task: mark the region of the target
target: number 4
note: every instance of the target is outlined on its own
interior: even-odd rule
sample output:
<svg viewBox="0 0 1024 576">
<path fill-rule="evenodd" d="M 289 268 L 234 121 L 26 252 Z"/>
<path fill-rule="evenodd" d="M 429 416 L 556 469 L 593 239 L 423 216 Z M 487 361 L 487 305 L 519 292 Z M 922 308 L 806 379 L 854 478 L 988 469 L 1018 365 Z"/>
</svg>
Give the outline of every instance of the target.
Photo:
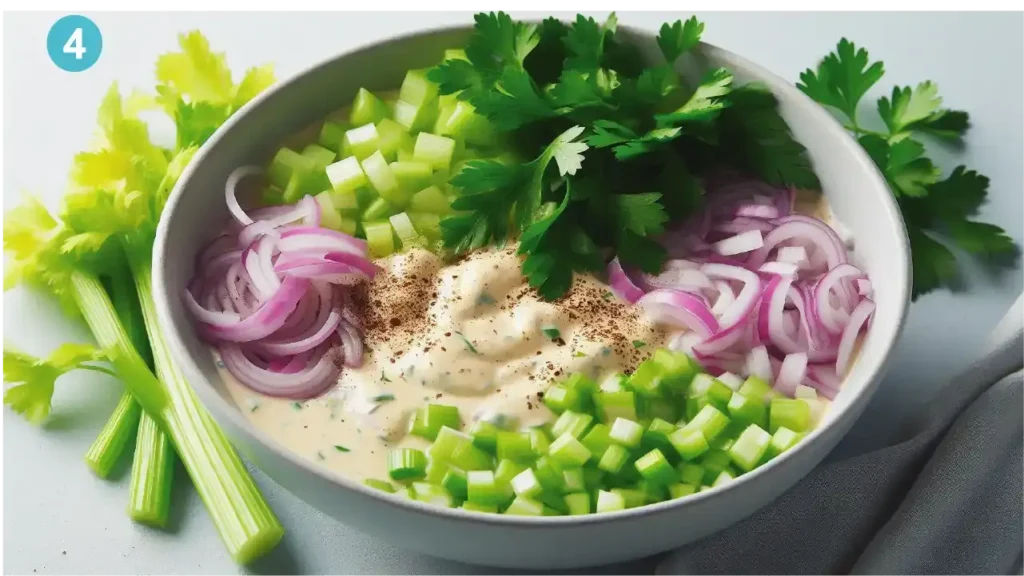
<svg viewBox="0 0 1024 576">
<path fill-rule="evenodd" d="M 76 60 L 81 60 L 86 49 L 83 45 L 83 28 L 76 28 L 63 46 L 63 53 L 73 53 Z"/>
</svg>

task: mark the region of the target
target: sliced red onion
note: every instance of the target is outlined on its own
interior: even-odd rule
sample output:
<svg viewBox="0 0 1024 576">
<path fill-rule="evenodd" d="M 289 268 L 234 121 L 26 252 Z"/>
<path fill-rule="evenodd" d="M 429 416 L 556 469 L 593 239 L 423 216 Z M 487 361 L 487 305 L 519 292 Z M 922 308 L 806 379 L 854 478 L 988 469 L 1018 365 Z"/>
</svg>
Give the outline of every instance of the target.
<svg viewBox="0 0 1024 576">
<path fill-rule="evenodd" d="M 873 293 L 871 281 L 866 278 L 859 278 L 855 280 L 855 284 L 858 295 L 865 296 L 869 296 Z"/>
<path fill-rule="evenodd" d="M 744 334 L 744 329 L 746 320 L 754 310 L 760 296 L 762 284 L 756 273 L 747 270 L 740 267 L 721 264 L 705 264 L 701 270 L 711 278 L 742 281 L 744 285 L 732 306 L 718 319 L 721 329 L 701 343 L 694 347 L 694 351 L 707 355 L 712 355 L 727 349 L 738 341 Z"/>
<path fill-rule="evenodd" d="M 729 256 L 751 252 L 759 249 L 764 246 L 764 239 L 760 230 L 750 230 L 712 244 L 714 249 L 718 254 L 725 256 Z"/>
<path fill-rule="evenodd" d="M 225 318 L 202 320 L 201 328 L 206 335 L 214 340 L 236 342 L 248 342 L 265 338 L 282 326 L 308 287 L 309 280 L 288 277 L 284 280 L 276 293 L 249 316 L 239 321 Z M 192 296 L 187 294 L 187 298 Z"/>
<path fill-rule="evenodd" d="M 726 372 L 717 376 L 717 379 L 734 391 L 738 391 L 744 382 L 744 379 L 732 372 Z"/>
<path fill-rule="evenodd" d="M 283 253 L 314 250 L 322 253 L 337 252 L 348 253 L 366 257 L 368 253 L 367 241 L 329 229 L 306 226 L 291 228 L 282 232 L 279 244 L 279 250 Z"/>
<path fill-rule="evenodd" d="M 643 296 L 644 291 L 631 280 L 622 267 L 618 258 L 616 256 L 609 264 L 607 270 L 610 288 L 617 296 L 630 303 L 635 303 L 639 298 Z"/>
<path fill-rule="evenodd" d="M 667 269 L 657 276 L 641 273 L 642 283 L 648 290 L 665 289 L 671 289 L 680 290 L 703 296 L 703 290 L 713 290 L 714 286 L 709 278 L 698 269 L 680 268 Z"/>
<path fill-rule="evenodd" d="M 824 365 L 809 365 L 807 371 L 806 382 L 821 395 L 831 400 L 837 395 L 841 385 L 841 382 L 835 372 L 834 366 Z"/>
<path fill-rule="evenodd" d="M 749 264 L 753 267 L 758 267 L 766 261 L 770 253 L 778 246 L 784 242 L 798 238 L 805 239 L 813 244 L 817 249 L 821 251 L 830 269 L 847 262 L 847 255 L 844 247 L 835 232 L 826 224 L 818 220 L 800 215 L 791 215 L 776 220 L 777 226 L 774 230 L 764 237 L 763 246 L 755 252 L 751 254 Z"/>
<path fill-rule="evenodd" d="M 864 299 L 857 306 L 851 314 L 849 322 L 844 329 L 839 344 L 836 365 L 836 373 L 841 377 L 845 376 L 852 351 L 859 333 L 875 310 L 875 303 L 869 299 Z"/>
<path fill-rule="evenodd" d="M 232 171 L 227 180 L 225 188 L 225 197 L 228 209 L 234 218 L 243 226 L 252 224 L 253 220 L 249 217 L 241 207 L 237 199 L 237 188 L 239 181 L 247 176 L 255 175 L 261 173 L 260 167 L 252 165 L 248 165 L 239 167 Z"/>
<path fill-rule="evenodd" d="M 803 246 L 784 246 L 779 249 L 777 256 L 777 261 L 794 264 L 798 268 L 805 268 L 809 266 L 807 251 Z"/>
<path fill-rule="evenodd" d="M 299 334 L 286 338 L 270 338 L 260 341 L 254 345 L 253 350 L 269 355 L 278 356 L 291 356 L 312 350 L 327 340 L 336 330 L 341 320 L 341 310 L 329 295 L 330 287 L 320 288 L 328 293 L 327 298 L 318 297 L 319 310 L 312 325 Z"/>
<path fill-rule="evenodd" d="M 780 217 L 779 210 L 776 206 L 757 204 L 741 205 L 736 211 L 736 215 L 740 217 L 745 217 L 767 219 L 774 219 Z"/>
<path fill-rule="evenodd" d="M 337 357 L 341 348 L 329 348 L 323 343 L 313 356 L 319 360 L 295 372 L 288 371 L 276 372 L 260 366 L 254 360 L 243 348 L 236 344 L 225 344 L 219 350 L 226 369 L 241 383 L 254 390 L 267 396 L 305 399 L 315 397 L 334 384 L 340 372 L 340 362 Z"/>
<path fill-rule="evenodd" d="M 779 369 L 774 386 L 775 390 L 789 397 L 795 397 L 797 386 L 803 383 L 807 372 L 808 360 L 807 355 L 803 352 L 799 353 L 788 354 L 783 360 Z"/>
<path fill-rule="evenodd" d="M 816 283 L 814 290 L 814 305 L 823 327 L 831 334 L 838 334 L 842 332 L 843 323 L 848 317 L 847 310 L 852 309 L 851 301 L 852 297 L 847 287 L 842 284 L 845 279 L 853 280 L 865 277 L 863 272 L 850 264 L 841 264 L 830 270 Z M 832 306 L 830 295 L 834 293 L 838 300 L 839 308 Z"/>
<path fill-rule="evenodd" d="M 351 367 L 357 367 L 361 366 L 363 361 L 364 347 L 362 339 L 357 328 L 347 321 L 342 320 L 338 328 L 338 333 L 341 339 L 343 347 L 345 351 L 344 360 L 345 365 Z"/>
<path fill-rule="evenodd" d="M 798 267 L 794 264 L 790 263 L 775 261 L 769 261 L 760 266 L 759 271 L 763 273 L 791 277 L 796 275 L 798 271 Z"/>
<path fill-rule="evenodd" d="M 751 349 L 746 360 L 747 375 L 755 376 L 770 384 L 773 382 L 773 375 L 771 362 L 767 349 L 763 346 L 758 346 Z"/>
<path fill-rule="evenodd" d="M 714 282 L 714 286 L 718 292 L 718 297 L 715 301 L 711 311 L 718 318 L 735 303 L 735 294 L 727 282 L 719 280 Z"/>
<path fill-rule="evenodd" d="M 640 298 L 637 303 L 655 322 L 689 329 L 706 338 L 719 331 L 719 324 L 708 308 L 707 303 L 693 294 L 679 290 L 665 289 L 660 289 L 649 293 Z"/>
</svg>

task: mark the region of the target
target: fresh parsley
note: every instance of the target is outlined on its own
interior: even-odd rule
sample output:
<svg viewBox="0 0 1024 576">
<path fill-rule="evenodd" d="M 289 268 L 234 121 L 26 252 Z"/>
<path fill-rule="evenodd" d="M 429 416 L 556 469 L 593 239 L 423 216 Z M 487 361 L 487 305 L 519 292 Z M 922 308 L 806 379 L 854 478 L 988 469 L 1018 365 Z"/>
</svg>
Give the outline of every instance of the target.
<svg viewBox="0 0 1024 576">
<path fill-rule="evenodd" d="M 884 63 L 870 61 L 868 52 L 844 38 L 816 67 L 801 74 L 798 88 L 819 103 L 837 112 L 847 129 L 852 133 L 885 177 L 898 203 L 906 223 L 912 254 L 914 298 L 943 286 L 953 285 L 958 279 L 958 264 L 951 247 L 994 264 L 1014 261 L 1020 250 L 1002 228 L 973 219 L 987 197 L 989 179 L 962 165 L 955 167 L 944 179 L 941 170 L 926 154 L 924 137 L 932 137 L 940 141 L 960 142 L 969 127 L 969 118 L 966 112 L 943 108 L 936 84 L 927 80 L 914 87 L 894 87 L 890 96 L 878 98 L 876 109 L 885 129 L 881 131 L 868 130 L 857 115 L 862 98 L 884 76 Z"/>
<path fill-rule="evenodd" d="M 707 70 L 697 83 L 686 82 L 674 70 L 700 43 L 705 25 L 695 18 L 664 24 L 656 40 L 663 59 L 647 61 L 635 46 L 617 36 L 617 18 L 613 12 L 603 23 L 581 15 L 566 24 L 550 17 L 539 25 L 516 22 L 503 12 L 476 14 L 476 24 L 465 48 L 465 58 L 452 56 L 427 72 L 441 93 L 466 101 L 495 128 L 506 147 L 515 152 L 499 160 L 469 160 L 449 180 L 454 192 L 453 213 L 441 219 L 441 248 L 453 256 L 518 239 L 522 274 L 546 301 L 560 298 L 572 287 L 575 274 L 601 271 L 611 255 L 649 273 L 659 273 L 668 253 L 656 239 L 671 223 L 682 221 L 703 203 L 700 176 L 723 167 L 741 170 L 776 184 L 812 187 L 818 185 L 804 148 L 796 143 L 777 110 L 777 102 L 768 90 L 737 84 L 731 72 L 723 68 Z"/>
</svg>

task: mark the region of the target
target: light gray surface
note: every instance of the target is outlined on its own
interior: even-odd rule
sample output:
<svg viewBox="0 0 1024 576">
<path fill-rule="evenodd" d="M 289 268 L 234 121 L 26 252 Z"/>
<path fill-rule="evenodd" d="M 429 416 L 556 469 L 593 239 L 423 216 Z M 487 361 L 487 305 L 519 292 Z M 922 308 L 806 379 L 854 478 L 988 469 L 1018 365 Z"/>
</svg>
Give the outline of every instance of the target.
<svg viewBox="0 0 1024 576">
<path fill-rule="evenodd" d="M 74 76 L 51 65 L 44 49 L 47 30 L 59 15 L 5 14 L 4 205 L 13 204 L 22 189 L 39 193 L 52 205 L 60 197 L 72 155 L 85 147 L 93 129 L 96 105 L 112 80 L 126 88 L 152 86 L 155 56 L 174 47 L 176 33 L 200 28 L 238 73 L 250 65 L 273 61 L 281 78 L 325 57 L 381 37 L 429 25 L 470 20 L 470 13 L 310 14 L 103 14 L 90 14 L 104 34 L 104 52 L 95 68 Z M 961 161 L 992 178 L 990 199 L 982 218 L 1006 228 L 1019 244 L 1022 239 L 1022 102 L 1024 98 L 1021 14 L 767 14 L 713 13 L 699 15 L 707 23 L 707 40 L 747 56 L 792 81 L 845 36 L 869 48 L 873 57 L 886 61 L 887 76 L 871 96 L 882 95 L 896 82 L 906 85 L 928 78 L 938 83 L 947 105 L 970 111 L 973 125 L 965 152 L 939 151 L 934 156 L 945 167 Z M 127 473 L 112 482 L 95 479 L 81 462 L 82 454 L 107 416 L 120 390 L 112 381 L 89 375 L 61 380 L 49 430 L 34 429 L 4 410 L 4 572 L 11 573 L 233 573 L 239 571 L 225 555 L 199 501 L 179 474 L 174 532 L 168 534 L 132 525 L 125 516 Z M 834 455 L 854 453 L 882 442 L 895 427 L 899 417 L 927 399 L 948 374 L 963 364 L 1022 289 L 1020 268 L 993 279 L 971 267 L 965 293 L 954 295 L 943 292 L 924 297 L 913 307 L 888 378 L 868 410 Z M 480 569 L 411 554 L 363 536 L 319 514 L 256 472 L 256 477 L 289 532 L 275 556 L 254 569 L 268 572 L 355 573 L 479 573 Z M 48 301 L 19 290 L 5 294 L 4 335 L 31 352 L 45 353 L 63 340 L 87 338 L 85 330 L 70 326 Z M 685 14 L 619 13 L 620 22 L 651 28 Z M 650 562 L 608 569 L 613 572 L 650 570 Z"/>
</svg>

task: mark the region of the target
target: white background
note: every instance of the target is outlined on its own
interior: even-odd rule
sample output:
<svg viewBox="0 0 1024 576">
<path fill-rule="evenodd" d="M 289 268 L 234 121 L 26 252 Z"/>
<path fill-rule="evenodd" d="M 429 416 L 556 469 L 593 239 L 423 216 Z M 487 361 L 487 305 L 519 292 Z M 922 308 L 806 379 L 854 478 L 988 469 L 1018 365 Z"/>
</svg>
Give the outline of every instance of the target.
<svg viewBox="0 0 1024 576">
<path fill-rule="evenodd" d="M 52 207 L 62 192 L 73 153 L 85 149 L 94 128 L 96 106 L 112 81 L 120 81 L 123 93 L 133 87 L 152 88 L 156 55 L 176 48 L 176 34 L 200 28 L 217 51 L 225 51 L 236 77 L 248 66 L 273 61 L 280 80 L 321 59 L 386 36 L 436 24 L 471 22 L 471 13 L 256 14 L 88 13 L 104 35 L 103 53 L 95 67 L 78 75 L 61 71 L 48 60 L 45 34 L 60 14 L 6 14 L 4 20 L 4 205 L 13 205 L 22 190 L 40 193 Z M 969 110 L 973 125 L 965 152 L 935 151 L 933 157 L 947 170 L 960 161 L 992 178 L 990 202 L 983 210 L 983 220 L 1005 227 L 1019 244 L 1022 240 L 1023 70 L 1022 14 L 908 14 L 700 13 L 707 26 L 704 39 L 749 57 L 791 81 L 824 55 L 845 35 L 885 62 L 887 74 L 870 96 L 886 94 L 894 83 L 905 85 L 928 79 L 937 82 L 948 106 Z M 181 469 L 175 486 L 173 530 L 164 533 L 133 525 L 125 515 L 128 465 L 112 482 L 94 478 L 82 462 L 82 455 L 109 414 L 121 387 L 111 380 L 89 374 L 61 379 L 54 403 L 54 414 L 46 429 L 34 428 L 3 409 L 4 573 L 234 573 L 240 570 L 227 556 Z M 993 279 L 971 267 L 964 293 L 934 293 L 915 304 L 889 376 L 866 413 L 833 458 L 882 444 L 905 414 L 923 400 L 974 351 L 1022 289 L 1020 268 Z M 255 472 L 256 477 L 289 533 L 273 556 L 249 570 L 274 573 L 480 573 L 481 569 L 449 563 L 406 552 L 361 535 L 321 515 Z M 50 302 L 17 289 L 4 295 L 4 336 L 33 353 L 44 354 L 62 341 L 87 338 L 87 332 L 65 320 Z M 619 13 L 620 23 L 651 28 L 689 14 Z M 612 572 L 651 570 L 649 562 L 608 569 Z"/>
</svg>

